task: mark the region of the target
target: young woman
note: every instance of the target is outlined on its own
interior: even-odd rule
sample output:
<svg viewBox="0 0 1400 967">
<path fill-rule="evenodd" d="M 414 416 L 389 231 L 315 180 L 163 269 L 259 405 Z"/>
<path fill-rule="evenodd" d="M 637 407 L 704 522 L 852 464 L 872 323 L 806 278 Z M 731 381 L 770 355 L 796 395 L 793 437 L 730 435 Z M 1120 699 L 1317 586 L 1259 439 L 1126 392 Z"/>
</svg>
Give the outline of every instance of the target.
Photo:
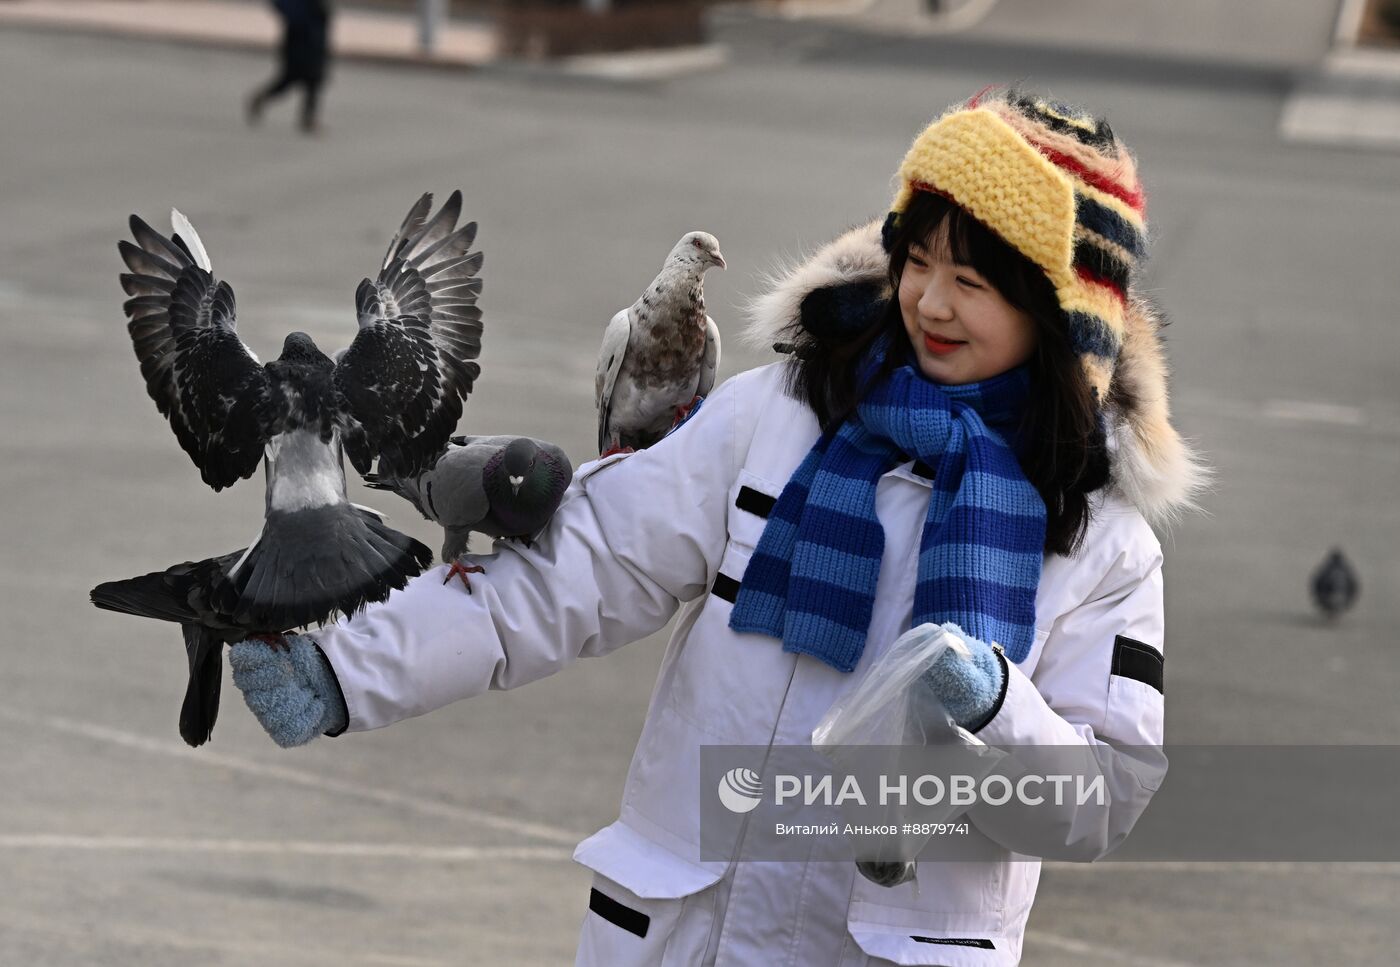
<svg viewBox="0 0 1400 967">
<path fill-rule="evenodd" d="M 1168 421 L 1164 364 L 1153 317 L 1132 297 L 1132 276 L 1144 253 L 1143 199 L 1133 160 L 1102 120 L 1019 92 L 989 92 L 950 110 L 919 136 L 903 162 L 890 217 L 843 235 L 760 301 L 755 336 L 792 353 L 788 359 L 731 378 L 681 428 L 650 449 L 582 467 L 552 523 L 531 547 L 501 546 L 469 596 L 431 572 L 365 613 L 276 653 L 258 641 L 236 645 L 230 658 L 249 705 L 280 744 L 299 744 L 319 733 L 376 728 L 492 688 L 512 688 L 650 634 L 679 614 L 624 792 L 619 820 L 581 843 L 574 858 L 596 872 L 577 957 L 581 964 L 1016 964 L 1038 879 L 1038 856 L 1095 860 L 1125 837 L 1161 779 L 1163 618 L 1160 546 L 1149 525 L 1186 507 L 1202 475 Z M 822 716 L 906 629 L 925 622 L 958 624 L 972 656 L 945 655 L 921 679 L 963 724 L 992 746 L 1056 745 L 1082 749 L 1103 761 L 1110 801 L 969 817 L 990 861 L 921 863 L 916 881 L 885 888 L 862 877 L 852 863 L 745 862 L 753 827 L 740 827 L 720 861 L 700 856 L 700 750 L 705 745 L 805 745 Z"/>
</svg>

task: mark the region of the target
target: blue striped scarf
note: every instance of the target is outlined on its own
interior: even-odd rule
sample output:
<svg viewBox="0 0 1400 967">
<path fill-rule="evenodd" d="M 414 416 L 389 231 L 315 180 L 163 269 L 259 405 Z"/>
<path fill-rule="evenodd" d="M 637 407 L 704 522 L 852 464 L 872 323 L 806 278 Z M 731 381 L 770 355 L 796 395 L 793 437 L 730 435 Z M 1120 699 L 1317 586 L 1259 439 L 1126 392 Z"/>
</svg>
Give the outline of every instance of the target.
<svg viewBox="0 0 1400 967">
<path fill-rule="evenodd" d="M 954 622 L 978 639 L 1000 643 L 1013 662 L 1027 657 L 1034 637 L 1035 599 L 1041 571 L 1046 524 L 1045 504 L 1021 469 L 1010 446 L 1029 396 L 1029 375 L 1025 365 L 979 383 L 943 387 L 928 380 L 910 364 L 870 387 L 851 418 L 819 439 L 792 476 L 775 505 L 742 580 L 728 625 L 736 631 L 764 633 L 782 639 L 784 650 L 811 655 L 845 673 L 854 669 L 864 648 L 884 546 L 884 533 L 875 511 L 876 486 L 884 472 L 906 459 L 917 458 L 935 469 L 935 475 L 920 547 L 912 624 Z M 878 348 L 862 369 L 863 382 L 869 382 L 881 363 Z"/>
</svg>

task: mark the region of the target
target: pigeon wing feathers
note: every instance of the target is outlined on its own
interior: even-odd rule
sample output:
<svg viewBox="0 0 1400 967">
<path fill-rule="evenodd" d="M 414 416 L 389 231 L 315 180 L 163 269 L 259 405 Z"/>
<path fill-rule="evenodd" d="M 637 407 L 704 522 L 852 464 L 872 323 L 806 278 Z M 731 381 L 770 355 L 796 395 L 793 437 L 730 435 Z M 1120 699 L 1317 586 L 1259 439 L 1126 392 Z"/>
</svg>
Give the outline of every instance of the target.
<svg viewBox="0 0 1400 967">
<path fill-rule="evenodd" d="M 91 602 L 100 608 L 181 624 L 186 648 L 189 672 L 188 684 L 179 719 L 179 732 L 189 746 L 199 746 L 209 739 L 218 714 L 222 669 L 222 644 L 241 640 L 247 632 L 231 623 L 230 616 L 218 612 L 210 603 L 215 589 L 223 581 L 227 568 L 244 552 L 240 551 L 220 557 L 176 565 L 161 571 L 129 579 L 104 583 L 91 590 Z"/>
<path fill-rule="evenodd" d="M 488 446 L 494 449 L 501 449 L 517 439 L 521 439 L 519 435 L 505 434 L 495 434 L 493 435 L 460 435 L 452 437 L 450 442 L 455 447 Z M 543 441 L 535 440 L 536 444 L 541 447 L 554 446 Z"/>
<path fill-rule="evenodd" d="M 210 740 L 218 715 L 222 678 L 222 663 L 223 643 L 215 633 L 198 624 L 185 624 L 182 629 L 187 655 L 189 674 L 186 692 L 179 715 L 178 730 L 183 740 L 191 747 L 197 747 Z"/>
<path fill-rule="evenodd" d="M 487 500 L 479 482 L 485 465 L 492 455 L 518 437 L 509 435 L 457 436 L 452 438 L 449 446 L 438 458 L 433 467 L 413 476 L 395 477 L 376 472 L 364 475 L 364 482 L 373 489 L 393 491 L 411 502 L 424 518 L 450 528 L 455 525 L 470 526 L 480 521 L 487 511 Z M 479 481 L 472 487 L 475 493 L 459 494 L 463 480 Z"/>
<path fill-rule="evenodd" d="M 130 272 L 121 274 L 122 286 L 131 297 L 123 304 L 134 348 L 149 394 L 208 484 L 217 491 L 251 475 L 257 469 L 267 437 L 265 418 L 270 402 L 270 388 L 260 363 L 236 333 L 234 290 L 195 262 L 196 258 L 208 259 L 196 234 L 192 244 L 182 238 L 166 239 L 134 214 L 129 222 L 134 242 L 120 241 L 119 251 Z"/>
<path fill-rule="evenodd" d="M 600 351 L 595 381 L 595 395 L 598 419 L 598 451 L 602 452 L 607 449 L 611 436 L 611 411 L 613 394 L 629 343 L 632 325 L 632 309 L 619 311 L 606 327 Z"/>
<path fill-rule="evenodd" d="M 461 210 L 462 198 L 460 191 L 454 191 L 441 211 L 424 225 L 421 231 L 406 240 L 401 258 L 422 278 L 428 293 L 427 305 L 429 330 L 435 345 L 450 369 L 465 399 L 479 373 L 479 366 L 474 362 L 480 355 L 483 328 L 481 312 L 477 304 L 483 281 L 478 276 L 483 260 L 482 252 L 470 252 L 478 232 L 474 221 L 455 228 Z"/>
<path fill-rule="evenodd" d="M 391 491 L 409 501 L 425 520 L 435 522 L 424 503 L 421 487 L 426 477 L 430 476 L 430 470 L 416 476 L 404 478 L 384 476 L 376 472 L 367 473 L 362 476 L 366 486 L 376 490 Z"/>
<path fill-rule="evenodd" d="M 431 350 L 420 328 L 412 318 L 405 320 L 383 320 L 361 329 L 336 365 L 334 379 L 343 401 L 346 430 L 343 439 L 346 454 L 359 474 L 367 474 L 376 455 L 381 457 L 380 474 L 391 476 L 408 476 L 394 460 L 386 459 L 388 450 L 398 451 L 401 442 L 410 438 L 405 426 L 406 412 L 426 381 L 437 381 L 437 371 L 433 369 Z"/>
<path fill-rule="evenodd" d="M 210 260 L 199 236 L 186 216 L 177 209 L 172 208 L 171 212 L 172 226 L 174 233 L 174 241 L 182 243 L 196 265 L 205 270 L 212 272 L 212 266 Z"/>
<path fill-rule="evenodd" d="M 379 456 L 381 473 L 400 477 L 419 472 L 443 451 L 479 372 L 482 325 L 479 306 L 481 253 L 468 252 L 476 236 L 476 223 L 455 227 L 461 210 L 461 193 L 455 191 L 437 214 L 430 217 L 431 195 L 420 197 L 393 240 L 376 280 L 363 280 L 357 292 L 357 313 L 361 330 L 350 350 L 338 363 L 336 379 L 346 397 L 352 421 L 360 430 L 347 435 L 347 450 L 358 472 L 366 472 L 373 457 Z M 387 360 L 399 361 L 413 357 L 418 377 L 384 374 L 378 366 Z M 368 344 L 354 351 L 362 339 Z"/>
<path fill-rule="evenodd" d="M 482 264 L 482 253 L 469 251 L 477 232 L 476 222 L 455 227 L 462 205 L 462 194 L 456 190 L 437 214 L 428 219 L 432 196 L 426 193 L 412 209 L 391 245 L 374 285 L 383 311 L 367 320 L 362 308 L 360 323 L 410 314 L 424 318 L 434 341 L 444 352 L 443 357 L 463 386 L 464 395 L 477 374 L 476 366 L 468 363 L 480 354 L 481 316 L 476 301 L 482 286 L 477 274 Z"/>
<path fill-rule="evenodd" d="M 482 437 L 466 445 L 452 447 L 437 463 L 432 476 L 431 488 L 425 490 L 424 497 L 437 521 L 448 528 L 471 528 L 484 519 L 490 511 L 490 503 L 485 488 L 483 471 L 490 459 L 515 437 Z"/>
<path fill-rule="evenodd" d="M 411 238 L 421 230 L 431 209 L 433 198 L 432 193 L 424 193 L 412 207 L 391 242 L 380 267 L 386 267 L 394 261 L 407 239 Z"/>
<path fill-rule="evenodd" d="M 153 619 L 186 624 L 199 624 L 209 629 L 224 632 L 223 641 L 240 640 L 245 632 L 232 624 L 230 615 L 218 612 L 212 604 L 213 591 L 221 583 L 229 569 L 245 554 L 246 548 L 222 556 L 174 565 L 164 570 L 122 580 L 105 582 L 94 587 L 90 593 L 91 602 L 99 608 Z"/>
<path fill-rule="evenodd" d="M 708 396 L 713 387 L 721 356 L 721 343 L 718 328 L 713 319 L 706 315 L 706 339 L 696 391 L 696 395 L 703 397 Z"/>
</svg>

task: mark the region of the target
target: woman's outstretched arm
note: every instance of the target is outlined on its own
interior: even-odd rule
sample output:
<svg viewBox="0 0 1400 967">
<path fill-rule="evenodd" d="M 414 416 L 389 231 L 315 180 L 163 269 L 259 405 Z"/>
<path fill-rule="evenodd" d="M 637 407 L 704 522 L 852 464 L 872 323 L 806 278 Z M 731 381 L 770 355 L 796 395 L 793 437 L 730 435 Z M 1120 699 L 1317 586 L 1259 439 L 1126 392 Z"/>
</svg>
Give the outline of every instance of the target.
<svg viewBox="0 0 1400 967">
<path fill-rule="evenodd" d="M 741 418 L 742 376 L 720 387 L 684 425 L 648 450 L 581 466 L 548 528 L 527 547 L 517 542 L 499 542 L 495 554 L 464 559 L 486 570 L 470 575 L 471 593 L 443 565 L 424 573 L 384 602 L 311 634 L 329 662 L 345 706 L 349 731 L 375 729 L 491 689 L 511 688 L 552 674 L 581 656 L 599 656 L 663 628 L 681 603 L 702 595 L 713 579 L 725 546 L 728 496 L 750 434 Z"/>
</svg>

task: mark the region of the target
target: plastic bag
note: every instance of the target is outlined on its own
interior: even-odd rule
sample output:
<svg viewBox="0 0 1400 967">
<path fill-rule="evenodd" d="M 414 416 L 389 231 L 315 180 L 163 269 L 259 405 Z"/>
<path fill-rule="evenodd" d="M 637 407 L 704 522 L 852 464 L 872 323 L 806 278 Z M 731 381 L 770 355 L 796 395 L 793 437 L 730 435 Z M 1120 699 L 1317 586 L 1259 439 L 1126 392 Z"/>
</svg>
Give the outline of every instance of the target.
<svg viewBox="0 0 1400 967">
<path fill-rule="evenodd" d="M 922 679 L 924 674 L 949 648 L 966 659 L 972 654 L 956 625 L 939 626 L 928 622 L 908 630 L 876 661 L 848 695 L 833 705 L 812 732 L 812 745 L 839 767 L 855 772 L 857 756 L 864 771 L 888 763 L 885 773 L 898 770 L 899 748 L 911 745 L 954 745 L 987 753 L 994 751 L 958 724 Z M 863 875 L 882 886 L 894 886 L 915 878 L 915 858 L 928 842 L 929 835 L 902 835 L 882 841 L 872 856 L 858 860 L 857 865 Z M 950 806 L 945 817 L 931 815 L 928 806 L 898 807 L 886 818 L 897 827 L 903 827 L 904 814 L 918 808 L 922 824 L 950 820 L 957 808 Z M 987 772 L 996 760 L 988 754 Z M 871 756 L 884 762 L 871 763 Z"/>
<path fill-rule="evenodd" d="M 959 728 L 928 687 L 917 687 L 926 671 L 950 648 L 966 659 L 972 653 L 961 637 L 941 626 L 927 623 L 912 628 L 893 643 L 871 667 L 854 689 L 831 707 L 812 732 L 812 745 L 824 752 L 841 746 L 925 744 L 954 740 L 959 732 L 974 744 L 977 739 Z"/>
</svg>

